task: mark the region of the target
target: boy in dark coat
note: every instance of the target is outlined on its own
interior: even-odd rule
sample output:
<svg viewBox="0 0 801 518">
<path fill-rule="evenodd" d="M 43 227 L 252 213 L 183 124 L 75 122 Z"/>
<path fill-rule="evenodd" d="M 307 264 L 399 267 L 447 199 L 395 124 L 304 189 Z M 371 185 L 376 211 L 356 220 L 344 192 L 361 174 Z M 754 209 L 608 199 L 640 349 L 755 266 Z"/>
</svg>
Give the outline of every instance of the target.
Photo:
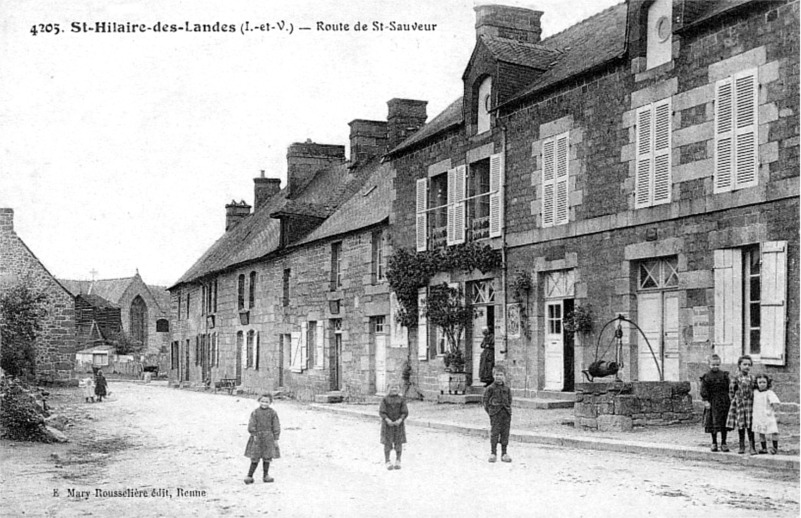
<svg viewBox="0 0 801 518">
<path fill-rule="evenodd" d="M 250 458 L 251 462 L 247 477 L 243 480 L 247 485 L 254 482 L 253 475 L 260 460 L 263 462 L 263 482 L 268 483 L 275 481 L 269 474 L 270 462 L 275 458 L 279 458 L 278 442 L 280 434 L 280 423 L 277 413 L 270 406 L 272 402 L 272 394 L 266 393 L 258 397 L 259 407 L 251 413 L 248 428 L 250 437 L 246 447 L 245 456 Z"/>
<path fill-rule="evenodd" d="M 405 427 L 404 422 L 408 415 L 408 409 L 404 398 L 399 395 L 399 384 L 396 382 L 391 382 L 388 387 L 388 395 L 384 397 L 380 404 L 379 410 L 379 414 L 381 418 L 381 425 L 380 442 L 384 445 L 385 461 L 388 470 L 397 469 L 401 469 L 402 444 L 406 442 Z M 394 465 L 390 462 L 390 453 L 394 446 L 396 454 L 396 461 Z"/>
<path fill-rule="evenodd" d="M 107 395 L 107 382 L 102 372 L 102 370 L 98 370 L 96 374 L 95 385 L 95 394 L 98 398 L 98 402 L 102 402 L 102 398 Z"/>
<path fill-rule="evenodd" d="M 486 388 L 483 397 L 483 404 L 485 411 L 489 414 L 491 426 L 490 440 L 491 446 L 491 454 L 488 461 L 494 463 L 497 459 L 497 444 L 500 440 L 502 451 L 502 462 L 512 462 L 507 453 L 507 449 L 511 422 L 512 404 L 512 396 L 510 388 L 505 384 L 505 371 L 500 367 L 494 367 L 494 382 Z"/>
<path fill-rule="evenodd" d="M 718 452 L 717 433 L 721 433 L 721 440 L 720 451 L 728 452 L 726 423 L 730 404 L 729 388 L 730 382 L 728 371 L 720 371 L 721 359 L 717 354 L 712 354 L 709 360 L 709 371 L 701 377 L 700 394 L 705 406 L 703 417 L 705 432 L 711 434 L 712 442 L 711 451 Z"/>
</svg>

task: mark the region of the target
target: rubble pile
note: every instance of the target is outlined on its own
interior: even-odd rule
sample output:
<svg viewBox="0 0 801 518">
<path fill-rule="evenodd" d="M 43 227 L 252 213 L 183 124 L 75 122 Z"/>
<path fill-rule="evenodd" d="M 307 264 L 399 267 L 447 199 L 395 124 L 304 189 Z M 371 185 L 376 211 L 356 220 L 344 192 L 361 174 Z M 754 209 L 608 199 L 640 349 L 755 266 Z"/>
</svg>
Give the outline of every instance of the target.
<svg viewBox="0 0 801 518">
<path fill-rule="evenodd" d="M 19 441 L 58 442 L 66 442 L 67 438 L 62 432 L 67 422 L 66 417 L 52 416 L 47 404 L 48 392 L 37 388 L 31 388 L 23 382 L 15 379 L 4 379 L 0 385 L 0 422 L 2 435 L 6 438 Z"/>
</svg>

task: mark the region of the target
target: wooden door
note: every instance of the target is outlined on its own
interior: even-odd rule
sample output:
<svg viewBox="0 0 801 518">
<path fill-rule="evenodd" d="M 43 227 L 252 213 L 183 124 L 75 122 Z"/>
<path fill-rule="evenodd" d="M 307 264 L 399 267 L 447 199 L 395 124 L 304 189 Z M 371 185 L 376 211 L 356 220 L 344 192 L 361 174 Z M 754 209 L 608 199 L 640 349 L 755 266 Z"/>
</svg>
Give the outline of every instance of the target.
<svg viewBox="0 0 801 518">
<path fill-rule="evenodd" d="M 544 390 L 562 391 L 564 387 L 564 342 L 563 329 L 564 305 L 562 300 L 546 301 L 545 324 L 545 371 Z"/>
</svg>

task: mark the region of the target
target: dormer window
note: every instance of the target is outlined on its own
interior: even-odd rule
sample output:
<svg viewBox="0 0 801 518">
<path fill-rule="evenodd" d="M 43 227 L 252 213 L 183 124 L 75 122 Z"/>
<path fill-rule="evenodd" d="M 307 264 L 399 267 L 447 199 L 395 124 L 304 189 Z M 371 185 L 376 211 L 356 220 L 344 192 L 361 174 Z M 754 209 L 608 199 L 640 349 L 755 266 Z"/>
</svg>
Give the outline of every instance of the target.
<svg viewBox="0 0 801 518">
<path fill-rule="evenodd" d="M 480 134 L 490 130 L 490 124 L 491 120 L 490 115 L 490 111 L 492 107 L 492 99 L 491 92 L 492 78 L 487 75 L 480 84 L 477 97 L 477 129 L 476 133 Z"/>
<path fill-rule="evenodd" d="M 646 53 L 646 64 L 647 70 L 672 61 L 672 0 L 657 0 L 648 7 L 646 35 L 647 39 Z"/>
</svg>

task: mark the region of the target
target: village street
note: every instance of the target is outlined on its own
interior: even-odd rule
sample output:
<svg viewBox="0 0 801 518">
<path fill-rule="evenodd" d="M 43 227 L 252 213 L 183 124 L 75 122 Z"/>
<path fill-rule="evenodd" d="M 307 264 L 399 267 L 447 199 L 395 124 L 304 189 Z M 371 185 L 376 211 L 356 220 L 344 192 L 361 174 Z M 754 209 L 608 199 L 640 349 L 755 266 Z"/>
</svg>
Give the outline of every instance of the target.
<svg viewBox="0 0 801 518">
<path fill-rule="evenodd" d="M 56 392 L 52 404 L 77 417 L 74 426 L 66 430 L 71 443 L 50 445 L 3 441 L 0 508 L 4 516 L 90 516 L 111 517 L 142 516 L 438 516 L 554 516 L 653 516 L 710 517 L 799 516 L 798 473 L 594 451 L 564 449 L 517 443 L 509 445 L 513 463 L 487 463 L 488 443 L 483 438 L 408 426 L 402 471 L 386 471 L 378 438 L 378 422 L 317 411 L 285 399 L 274 403 L 283 427 L 280 443 L 283 457 L 273 463 L 274 484 L 261 483 L 261 466 L 254 485 L 242 483 L 249 461 L 243 456 L 247 435 L 247 419 L 256 404 L 254 398 L 169 389 L 164 382 L 147 384 L 111 381 L 111 400 L 85 405 L 79 397 Z M 148 496 L 113 497 L 101 493 L 127 490 Z"/>
</svg>

